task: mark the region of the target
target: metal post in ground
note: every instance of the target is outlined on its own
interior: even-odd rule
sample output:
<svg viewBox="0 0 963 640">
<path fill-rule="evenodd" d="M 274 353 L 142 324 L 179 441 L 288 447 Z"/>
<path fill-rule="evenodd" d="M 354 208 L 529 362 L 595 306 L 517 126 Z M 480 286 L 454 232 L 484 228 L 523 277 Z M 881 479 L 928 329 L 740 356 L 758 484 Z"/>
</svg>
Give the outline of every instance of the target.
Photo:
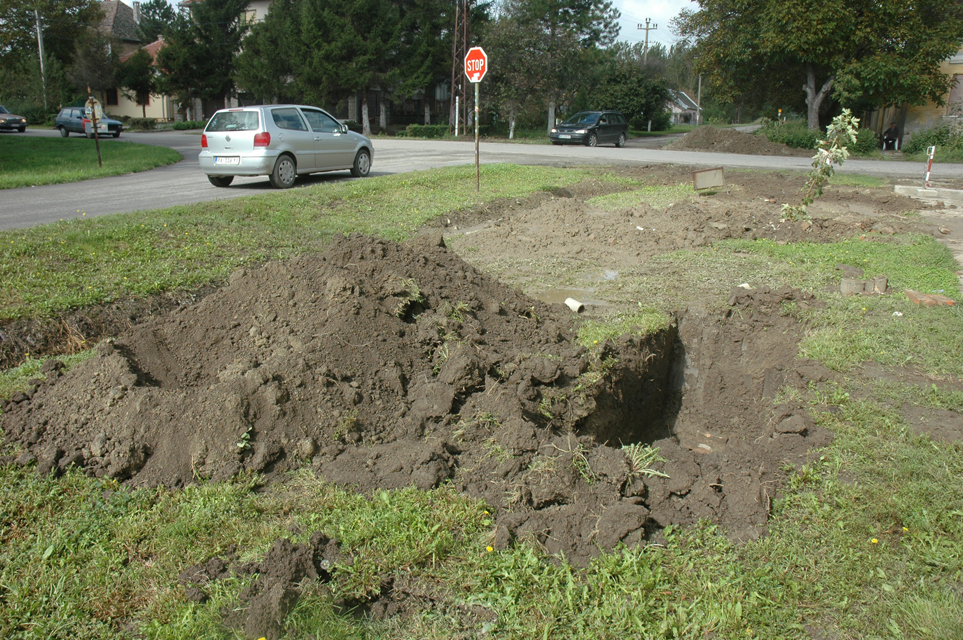
<svg viewBox="0 0 963 640">
<path fill-rule="evenodd" d="M 479 157 L 479 83 L 474 83 L 475 87 L 475 94 L 474 121 L 475 127 L 475 151 L 476 185 L 476 192 L 480 192 L 480 180 Z"/>
</svg>

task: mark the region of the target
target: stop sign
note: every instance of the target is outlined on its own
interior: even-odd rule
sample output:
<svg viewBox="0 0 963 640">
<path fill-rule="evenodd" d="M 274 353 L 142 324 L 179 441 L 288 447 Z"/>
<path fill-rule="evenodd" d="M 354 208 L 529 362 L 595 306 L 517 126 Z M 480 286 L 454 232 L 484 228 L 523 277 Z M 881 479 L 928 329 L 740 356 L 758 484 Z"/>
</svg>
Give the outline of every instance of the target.
<svg viewBox="0 0 963 640">
<path fill-rule="evenodd" d="M 487 72 L 488 66 L 488 60 L 487 55 L 481 47 L 473 47 L 468 52 L 465 58 L 465 73 L 468 77 L 470 82 L 479 84 Z"/>
</svg>

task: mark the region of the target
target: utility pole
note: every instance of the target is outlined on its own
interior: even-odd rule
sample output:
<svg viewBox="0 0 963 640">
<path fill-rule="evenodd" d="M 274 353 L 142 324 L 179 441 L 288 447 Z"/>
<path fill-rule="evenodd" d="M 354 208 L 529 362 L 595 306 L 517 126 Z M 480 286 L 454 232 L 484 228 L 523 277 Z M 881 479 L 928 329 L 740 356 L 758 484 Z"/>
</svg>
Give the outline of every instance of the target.
<svg viewBox="0 0 963 640">
<path fill-rule="evenodd" d="M 657 24 L 653 23 L 650 25 L 651 20 L 648 18 L 646 18 L 644 27 L 640 22 L 638 25 L 638 30 L 645 30 L 645 39 L 643 57 L 643 65 L 645 66 L 647 63 L 647 54 L 649 34 L 649 30 L 657 30 Z"/>
<path fill-rule="evenodd" d="M 453 33 L 450 111 L 449 130 L 454 129 L 457 134 L 459 120 L 465 123 L 465 131 L 467 134 L 468 116 L 468 98 L 465 85 L 463 63 L 470 47 L 471 33 L 471 13 L 473 4 L 472 0 L 456 0 L 455 9 L 455 27 Z M 458 105 L 460 96 L 462 104 Z M 464 113 L 459 112 L 463 109 Z"/>
<path fill-rule="evenodd" d="M 702 76 L 701 72 L 698 77 L 697 102 L 696 104 L 698 108 L 697 113 L 697 124 L 700 125 L 702 124 L 701 98 L 701 92 Z"/>
<path fill-rule="evenodd" d="M 39 11 L 35 9 L 36 30 L 37 36 L 39 57 L 43 91 L 44 107 L 46 113 L 47 109 L 47 104 L 46 85 L 44 61 L 45 54 L 44 53 L 42 31 L 39 14 Z"/>
</svg>

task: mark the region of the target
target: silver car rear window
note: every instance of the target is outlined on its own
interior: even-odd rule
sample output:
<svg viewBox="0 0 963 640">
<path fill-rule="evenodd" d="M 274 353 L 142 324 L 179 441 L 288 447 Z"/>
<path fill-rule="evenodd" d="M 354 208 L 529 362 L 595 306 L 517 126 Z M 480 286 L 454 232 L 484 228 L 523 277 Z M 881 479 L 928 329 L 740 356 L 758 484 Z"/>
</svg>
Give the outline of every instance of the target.
<svg viewBox="0 0 963 640">
<path fill-rule="evenodd" d="M 226 111 L 216 113 L 212 118 L 206 129 L 208 131 L 251 131 L 259 129 L 259 120 L 257 111 Z"/>
<path fill-rule="evenodd" d="M 282 129 L 306 131 L 309 130 L 296 109 L 292 108 L 278 108 L 271 110 L 272 117 L 275 124 Z"/>
</svg>

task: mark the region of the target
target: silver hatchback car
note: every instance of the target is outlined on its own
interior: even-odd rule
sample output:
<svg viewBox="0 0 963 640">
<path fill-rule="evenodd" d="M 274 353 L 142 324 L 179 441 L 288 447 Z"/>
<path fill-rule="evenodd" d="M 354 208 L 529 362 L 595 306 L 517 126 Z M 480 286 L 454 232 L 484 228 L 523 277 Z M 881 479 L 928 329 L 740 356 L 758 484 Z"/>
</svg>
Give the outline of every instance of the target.
<svg viewBox="0 0 963 640">
<path fill-rule="evenodd" d="M 268 175 L 275 188 L 288 188 L 294 185 L 297 175 L 349 169 L 355 178 L 369 175 L 373 156 L 373 145 L 367 137 L 351 131 L 325 111 L 316 107 L 297 105 L 263 105 L 219 110 L 211 118 L 202 134 L 199 164 L 214 186 L 228 187 L 236 176 Z"/>
</svg>

